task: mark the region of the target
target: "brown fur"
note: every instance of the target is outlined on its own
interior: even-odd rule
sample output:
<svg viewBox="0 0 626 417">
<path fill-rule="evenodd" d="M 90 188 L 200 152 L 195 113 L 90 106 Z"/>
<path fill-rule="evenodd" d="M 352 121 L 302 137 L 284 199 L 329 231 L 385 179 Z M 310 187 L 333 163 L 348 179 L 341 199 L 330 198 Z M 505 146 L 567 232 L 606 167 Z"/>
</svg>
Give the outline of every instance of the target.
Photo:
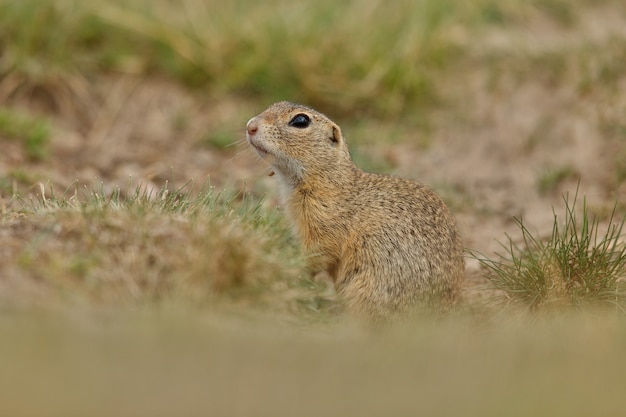
<svg viewBox="0 0 626 417">
<path fill-rule="evenodd" d="M 436 194 L 421 184 L 410 180 L 364 172 L 353 164 L 339 126 L 322 114 L 312 109 L 287 102 L 274 104 L 247 123 L 247 139 L 260 155 L 273 166 L 281 186 L 281 200 L 305 249 L 319 268 L 328 271 L 349 310 L 361 316 L 376 320 L 414 309 L 447 310 L 456 300 L 464 273 L 464 264 L 461 244 L 454 220 L 446 206 Z M 303 129 L 288 124 L 298 113 L 310 117 L 310 124 Z"/>
</svg>

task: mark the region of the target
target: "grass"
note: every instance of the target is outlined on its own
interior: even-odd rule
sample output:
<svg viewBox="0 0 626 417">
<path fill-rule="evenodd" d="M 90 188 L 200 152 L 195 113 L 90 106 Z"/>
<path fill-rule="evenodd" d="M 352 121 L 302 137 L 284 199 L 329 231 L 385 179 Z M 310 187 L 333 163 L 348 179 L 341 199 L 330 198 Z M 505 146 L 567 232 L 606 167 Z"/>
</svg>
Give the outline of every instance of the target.
<svg viewBox="0 0 626 417">
<path fill-rule="evenodd" d="M 480 330 L 457 323 L 419 324 L 382 335 L 367 335 L 343 324 L 326 329 L 286 327 L 269 320 L 257 320 L 252 324 L 222 317 L 166 311 L 149 314 L 119 312 L 65 316 L 51 313 L 4 317 L 0 322 L 0 354 L 7 359 L 0 377 L 0 387 L 4 395 L 0 408 L 3 414 L 36 416 L 109 415 L 164 416 L 175 414 L 286 416 L 378 416 L 386 414 L 444 416 L 499 416 L 542 415 L 575 417 L 596 414 L 618 417 L 623 411 L 620 394 L 625 390 L 623 353 L 626 348 L 626 327 L 623 319 L 577 316 L 523 324 L 507 321 Z"/>
<path fill-rule="evenodd" d="M 565 197 L 565 210 L 563 224 L 555 213 L 552 235 L 545 241 L 534 235 L 528 230 L 521 219 L 516 219 L 522 235 L 520 245 L 508 236 L 508 243 L 502 247 L 507 251 L 496 260 L 482 257 L 476 257 L 487 270 L 490 283 L 503 293 L 504 303 L 535 311 L 556 310 L 566 308 L 582 309 L 599 307 L 624 311 L 626 304 L 626 245 L 623 234 L 624 219 L 618 220 L 615 209 L 611 215 L 605 230 L 598 219 L 591 216 L 584 198 L 581 215 L 576 212 L 576 194 L 571 202 Z"/>
<path fill-rule="evenodd" d="M 122 2 L 118 0 L 105 3 L 70 0 L 26 0 L 0 4 L 1 76 L 10 80 L 8 94 L 25 94 L 36 89 L 44 92 L 61 107 L 68 95 L 80 102 L 86 74 L 113 72 L 146 75 L 160 74 L 197 88 L 278 99 L 289 98 L 338 112 L 371 112 L 387 116 L 404 112 L 407 107 L 427 108 L 439 102 L 437 83 L 441 73 L 455 64 L 474 34 L 500 24 L 523 25 L 529 19 L 539 16 L 569 25 L 578 19 L 578 10 L 563 0 L 506 1 L 476 0 L 469 2 L 430 0 L 396 2 L 392 9 L 383 1 L 362 0 L 343 3 L 324 1 L 289 2 L 277 0 L 269 4 L 239 0 L 226 3 L 186 0 L 175 4 L 166 0 Z"/>
<path fill-rule="evenodd" d="M 0 289 L 0 300 L 10 306 L 14 301 L 36 304 L 41 299 L 109 306 L 155 305 L 183 300 L 199 307 L 235 303 L 262 310 L 291 312 L 303 320 L 310 312 L 323 318 L 333 313 L 334 299 L 327 285 L 310 280 L 303 256 L 281 217 L 266 212 L 259 201 L 253 202 L 247 197 L 221 195 L 208 186 L 196 195 L 186 190 L 189 184 L 174 190 L 166 184 L 161 190 L 153 191 L 140 187 L 123 192 L 118 188 L 108 195 L 102 190 L 75 187 L 59 197 L 42 185 L 37 199 L 24 200 L 15 195 L 8 206 L 4 206 L 0 228 L 8 248 L 1 253 L 0 271 L 4 284 Z M 522 235 L 520 244 L 507 235 L 506 253 L 495 259 L 475 255 L 487 272 L 491 284 L 501 292 L 504 303 L 533 311 L 547 311 L 571 308 L 582 310 L 599 307 L 623 311 L 626 306 L 626 245 L 623 240 L 624 218 L 620 221 L 614 208 L 603 229 L 600 219 L 590 216 L 585 198 L 580 214 L 576 206 L 576 195 L 571 203 L 566 196 L 564 222 L 555 213 L 552 235 L 546 240 L 534 236 L 520 219 L 516 219 Z"/>
<path fill-rule="evenodd" d="M 30 0 L 17 4 L 5 3 L 0 10 L 0 27 L 4 28 L 3 39 L 13 40 L 4 44 L 6 65 L 0 72 L 15 79 L 15 90 L 36 87 L 47 89 L 56 84 L 73 87 L 73 82 L 82 74 L 97 71 L 116 71 L 147 74 L 160 73 L 174 78 L 192 87 L 268 95 L 275 98 L 292 97 L 318 106 L 342 102 L 343 109 L 354 108 L 358 102 L 373 97 L 382 88 L 395 90 L 390 99 L 397 106 L 405 102 L 431 98 L 432 92 L 427 72 L 427 59 L 445 53 L 445 47 L 430 41 L 437 28 L 431 25 L 442 12 L 434 1 L 423 2 L 407 14 L 408 2 L 385 21 L 375 18 L 383 3 L 339 5 L 329 1 L 300 3 L 274 2 L 280 13 L 269 13 L 275 8 L 246 1 L 202 5 L 190 0 L 178 5 L 165 1 L 110 2 L 105 5 L 92 2 Z M 355 31 L 367 40 L 356 50 L 345 34 Z M 380 27 L 378 34 L 366 30 L 362 24 L 363 18 Z M 335 54 L 351 54 L 353 60 L 334 60 Z M 242 19 L 243 12 L 254 19 Z M 380 59 L 385 51 L 389 51 L 384 60 Z"/>
<path fill-rule="evenodd" d="M 20 209 L 5 210 L 0 226 L 7 250 L 3 251 L 0 270 L 5 290 L 0 296 L 4 304 L 37 303 L 42 300 L 73 304 L 89 303 L 105 306 L 157 305 L 161 303 L 182 302 L 210 308 L 221 303 L 246 305 L 253 310 L 263 306 L 270 311 L 309 310 L 321 305 L 324 295 L 314 283 L 309 282 L 303 258 L 286 227 L 277 216 L 261 211 L 261 203 L 222 195 L 209 188 L 195 195 L 182 189 L 169 190 L 165 187 L 157 192 L 151 193 L 140 187 L 124 195 L 119 189 L 109 196 L 100 190 L 84 190 L 60 197 L 45 193 L 43 187 L 38 199 L 19 203 Z"/>
</svg>

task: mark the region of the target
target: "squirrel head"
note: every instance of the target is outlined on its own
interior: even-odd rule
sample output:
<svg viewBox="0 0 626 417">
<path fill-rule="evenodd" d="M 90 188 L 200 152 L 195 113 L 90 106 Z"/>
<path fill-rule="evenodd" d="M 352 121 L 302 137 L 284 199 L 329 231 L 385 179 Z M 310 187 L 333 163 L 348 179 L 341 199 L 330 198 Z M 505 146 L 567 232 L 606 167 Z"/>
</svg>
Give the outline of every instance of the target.
<svg viewBox="0 0 626 417">
<path fill-rule="evenodd" d="M 321 113 L 308 107 L 283 101 L 274 104 L 257 116 L 249 120 L 247 124 L 247 140 L 262 158 L 272 165 L 281 176 L 290 181 L 296 183 L 303 181 L 308 176 L 332 174 L 337 168 L 342 169 L 347 165 L 352 165 L 347 146 L 338 125 Z"/>
</svg>

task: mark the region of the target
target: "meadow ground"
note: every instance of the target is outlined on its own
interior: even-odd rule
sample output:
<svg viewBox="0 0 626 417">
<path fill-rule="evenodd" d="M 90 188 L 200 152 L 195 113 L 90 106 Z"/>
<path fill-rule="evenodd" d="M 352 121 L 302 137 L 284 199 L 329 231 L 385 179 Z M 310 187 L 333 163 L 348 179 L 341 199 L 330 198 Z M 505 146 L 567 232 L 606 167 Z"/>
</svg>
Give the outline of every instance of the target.
<svg viewBox="0 0 626 417">
<path fill-rule="evenodd" d="M 543 242 L 565 221 L 575 192 L 579 217 L 583 207 L 601 231 L 626 215 L 626 4 L 617 0 L 398 1 L 391 7 L 378 0 L 285 2 L 143 1 L 80 2 L 76 0 L 0 2 L 0 414 L 13 415 L 401 415 L 625 415 L 618 399 L 625 390 L 626 323 L 623 291 L 607 306 L 570 307 L 559 297 L 557 307 L 526 314 L 499 304 L 501 292 L 490 287 L 484 262 L 467 255 L 467 278 L 458 313 L 442 321 L 417 320 L 374 334 L 344 316 L 329 283 L 315 280 L 277 208 L 275 181 L 244 141 L 244 123 L 274 101 L 285 99 L 312 105 L 340 123 L 356 163 L 364 169 L 417 179 L 439 191 L 457 217 L 467 248 L 492 260 L 505 253 L 509 240 L 523 247 L 525 235 Z M 625 241 L 620 228 L 614 243 L 622 249 Z M 623 290 L 623 264 L 614 278 Z"/>
</svg>

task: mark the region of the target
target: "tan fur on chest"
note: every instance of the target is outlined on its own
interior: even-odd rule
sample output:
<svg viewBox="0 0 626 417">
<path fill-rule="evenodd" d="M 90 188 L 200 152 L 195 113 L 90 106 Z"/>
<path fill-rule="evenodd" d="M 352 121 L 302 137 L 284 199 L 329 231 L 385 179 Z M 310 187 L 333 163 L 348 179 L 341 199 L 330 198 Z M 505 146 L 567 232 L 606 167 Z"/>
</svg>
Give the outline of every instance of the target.
<svg viewBox="0 0 626 417">
<path fill-rule="evenodd" d="M 342 244 L 345 240 L 348 230 L 346 219 L 339 216 L 334 202 L 321 200 L 314 195 L 310 189 L 302 187 L 291 194 L 287 204 L 287 212 L 294 225 L 295 231 L 305 249 L 312 257 L 313 264 L 319 268 L 326 269 L 337 262 L 342 253 Z"/>
</svg>

